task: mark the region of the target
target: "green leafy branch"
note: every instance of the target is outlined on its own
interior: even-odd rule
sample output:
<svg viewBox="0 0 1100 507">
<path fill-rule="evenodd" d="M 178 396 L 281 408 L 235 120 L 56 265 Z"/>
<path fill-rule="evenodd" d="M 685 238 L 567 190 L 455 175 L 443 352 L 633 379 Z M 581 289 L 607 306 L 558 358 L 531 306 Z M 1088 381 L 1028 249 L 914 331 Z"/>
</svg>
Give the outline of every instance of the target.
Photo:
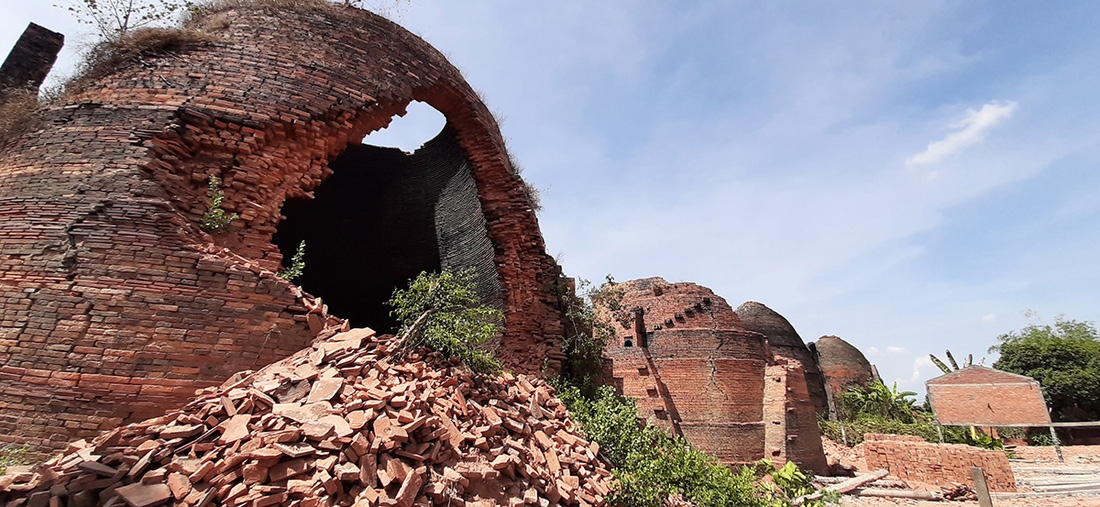
<svg viewBox="0 0 1100 507">
<path fill-rule="evenodd" d="M 222 208 L 225 197 L 224 192 L 221 188 L 219 179 L 215 176 L 211 175 L 208 180 L 208 185 L 209 189 L 207 199 L 207 209 L 204 213 L 200 225 L 200 229 L 211 234 L 217 234 L 222 233 L 228 230 L 230 224 L 240 216 L 236 213 L 228 213 Z"/>
<path fill-rule="evenodd" d="M 289 281 L 293 280 L 299 277 L 304 273 L 305 265 L 304 256 L 306 243 L 303 239 L 299 244 L 295 253 L 291 258 L 290 266 L 277 274 L 277 276 Z"/>
<path fill-rule="evenodd" d="M 432 273 L 423 272 L 411 281 L 407 289 L 397 289 L 388 303 L 393 309 L 390 314 L 401 323 L 398 347 L 407 349 L 424 346 L 450 357 L 456 357 L 476 372 L 489 373 L 499 371 L 501 367 L 500 361 L 482 346 L 500 334 L 503 315 L 499 310 L 485 306 L 477 293 L 472 269 L 454 272 Z"/>
</svg>

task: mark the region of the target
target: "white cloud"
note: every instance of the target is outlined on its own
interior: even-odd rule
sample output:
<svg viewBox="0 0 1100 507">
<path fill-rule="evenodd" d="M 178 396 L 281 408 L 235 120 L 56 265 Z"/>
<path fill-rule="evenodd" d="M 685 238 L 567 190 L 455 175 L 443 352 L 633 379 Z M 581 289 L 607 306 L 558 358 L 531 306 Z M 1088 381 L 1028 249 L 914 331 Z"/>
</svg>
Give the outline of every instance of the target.
<svg viewBox="0 0 1100 507">
<path fill-rule="evenodd" d="M 935 376 L 937 375 L 928 375 L 934 371 L 938 371 L 928 355 L 921 355 L 913 360 L 912 372 L 908 383 L 916 385 L 923 384 L 922 380 Z"/>
<path fill-rule="evenodd" d="M 989 323 L 995 322 L 997 317 L 998 316 L 994 313 L 990 313 L 990 314 L 983 315 L 981 318 L 982 322 Z"/>
<path fill-rule="evenodd" d="M 867 356 L 898 356 L 907 354 L 908 352 L 906 348 L 897 346 L 887 346 L 885 350 L 882 350 L 875 346 L 867 348 Z"/>
<path fill-rule="evenodd" d="M 968 109 L 965 117 L 960 121 L 950 126 L 955 131 L 947 135 L 944 139 L 930 143 L 924 151 L 905 160 L 906 165 L 911 166 L 935 163 L 962 150 L 967 147 L 981 142 L 989 129 L 1010 117 L 1017 107 L 1017 103 L 1012 101 L 992 101 L 978 110 Z"/>
</svg>

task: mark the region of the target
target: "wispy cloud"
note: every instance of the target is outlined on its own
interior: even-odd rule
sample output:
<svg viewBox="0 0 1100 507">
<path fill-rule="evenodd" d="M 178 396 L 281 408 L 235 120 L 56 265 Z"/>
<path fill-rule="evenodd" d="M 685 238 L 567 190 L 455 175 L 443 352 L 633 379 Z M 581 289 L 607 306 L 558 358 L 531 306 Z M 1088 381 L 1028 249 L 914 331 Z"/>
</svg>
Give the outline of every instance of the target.
<svg viewBox="0 0 1100 507">
<path fill-rule="evenodd" d="M 867 349 L 867 356 L 897 356 L 907 354 L 908 352 L 906 348 L 897 346 L 887 346 L 884 351 L 874 346 L 872 346 Z"/>
<path fill-rule="evenodd" d="M 905 160 L 906 166 L 912 166 L 935 163 L 983 140 L 988 130 L 1010 117 L 1017 107 L 1017 103 L 1012 101 L 993 101 L 976 110 L 968 109 L 965 117 L 960 121 L 950 126 L 954 131 L 941 140 L 930 143 L 924 151 Z"/>
</svg>

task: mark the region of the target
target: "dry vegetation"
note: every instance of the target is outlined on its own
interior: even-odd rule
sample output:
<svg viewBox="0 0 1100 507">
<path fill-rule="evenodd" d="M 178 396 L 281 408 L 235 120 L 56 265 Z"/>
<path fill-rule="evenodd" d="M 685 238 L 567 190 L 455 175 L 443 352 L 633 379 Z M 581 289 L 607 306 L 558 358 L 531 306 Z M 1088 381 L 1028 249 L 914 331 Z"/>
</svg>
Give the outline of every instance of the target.
<svg viewBox="0 0 1100 507">
<path fill-rule="evenodd" d="M 0 149 L 6 147 L 8 143 L 21 135 L 33 130 L 39 125 L 40 119 L 38 114 L 39 104 L 37 91 L 24 89 L 13 89 L 3 91 L 3 97 L 0 101 Z"/>
</svg>

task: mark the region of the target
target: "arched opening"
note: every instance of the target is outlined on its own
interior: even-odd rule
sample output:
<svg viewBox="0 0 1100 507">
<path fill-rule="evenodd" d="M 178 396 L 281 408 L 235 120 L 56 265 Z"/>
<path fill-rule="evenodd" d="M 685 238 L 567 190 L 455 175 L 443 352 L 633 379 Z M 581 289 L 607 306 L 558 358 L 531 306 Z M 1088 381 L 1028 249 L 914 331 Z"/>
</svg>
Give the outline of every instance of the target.
<svg viewBox="0 0 1100 507">
<path fill-rule="evenodd" d="M 430 106 L 410 107 L 406 118 L 395 118 L 388 130 L 395 129 L 396 135 L 366 137 L 369 141 L 399 144 L 397 148 L 354 143 L 328 164 L 333 173 L 313 191 L 314 198 L 286 200 L 282 209 L 284 217 L 272 239 L 286 259 L 290 259 L 301 241 L 305 241 L 305 270 L 294 282 L 308 292 L 325 300 L 331 314 L 350 320 L 353 327 L 367 326 L 383 332 L 395 332 L 397 324 L 389 315 L 390 308 L 385 304 L 396 288 L 403 287 L 420 272 L 448 269 L 474 269 L 480 295 L 489 301 L 500 300 L 500 284 L 494 260 L 494 254 L 467 155 L 458 144 L 455 130 Z M 410 141 L 426 124 L 424 107 L 440 117 L 435 136 L 424 144 Z M 407 150 L 414 144 L 422 144 L 410 154 Z"/>
</svg>

